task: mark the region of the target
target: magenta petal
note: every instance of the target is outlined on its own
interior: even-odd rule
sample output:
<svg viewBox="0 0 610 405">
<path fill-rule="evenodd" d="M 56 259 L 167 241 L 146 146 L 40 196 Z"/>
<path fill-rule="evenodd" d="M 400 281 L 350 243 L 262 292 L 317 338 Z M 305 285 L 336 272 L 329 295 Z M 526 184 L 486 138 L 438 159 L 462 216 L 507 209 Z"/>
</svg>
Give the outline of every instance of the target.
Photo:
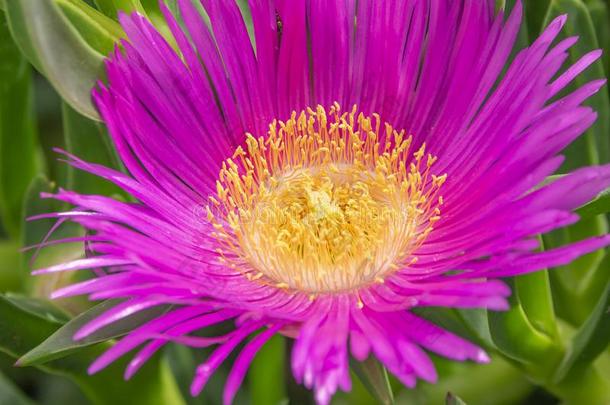
<svg viewBox="0 0 610 405">
<path fill-rule="evenodd" d="M 223 401 L 225 405 L 231 404 L 236 393 L 244 378 L 250 364 L 258 351 L 270 338 L 274 336 L 283 325 L 281 324 L 277 324 L 262 332 L 249 342 L 242 350 L 234 363 L 226 383 L 223 395 Z"/>
<path fill-rule="evenodd" d="M 81 295 L 93 300 L 117 299 L 120 303 L 83 326 L 73 338 L 82 339 L 150 307 L 166 306 L 172 309 L 127 333 L 90 365 L 89 372 L 96 373 L 132 350 L 136 351 L 124 373 L 129 379 L 169 341 L 197 348 L 216 346 L 205 362 L 198 367 L 190 389 L 193 395 L 199 394 L 218 367 L 243 344 L 226 382 L 223 401 L 230 405 L 256 352 L 277 332 L 295 341 L 290 361 L 295 380 L 314 390 L 317 404 L 328 404 L 337 390 L 351 390 L 350 356 L 361 361 L 373 355 L 403 384 L 413 388 L 419 379 L 434 382 L 439 378 L 426 350 L 457 361 L 488 362 L 489 358 L 481 348 L 413 314 L 415 306 L 507 310 L 510 288 L 500 279 L 565 264 L 582 255 L 610 245 L 610 236 L 599 236 L 551 250 L 539 251 L 539 235 L 576 223 L 575 210 L 610 186 L 610 165 L 583 168 L 544 184 L 563 164 L 562 151 L 592 126 L 598 115 L 585 101 L 604 87 L 605 79 L 594 80 L 566 93 L 577 77 L 600 58 L 600 50 L 592 50 L 570 66 L 564 66 L 577 37 L 557 39 L 568 17 L 556 17 L 530 46 L 515 53 L 513 48 L 523 20 L 523 5 L 518 0 L 509 15 L 495 12 L 495 0 L 412 0 L 396 1 L 248 0 L 253 27 L 250 31 L 236 2 L 177 0 L 177 10 L 160 3 L 169 30 L 163 35 L 140 14 L 118 16 L 127 37 L 106 60 L 106 81 L 98 84 L 91 94 L 126 172 L 81 160 L 68 152 L 56 150 L 69 165 L 114 183 L 132 197 L 125 200 L 64 190 L 40 196 L 72 205 L 71 211 L 39 214 L 31 218 L 57 221 L 41 242 L 31 247 L 37 250 L 62 243 L 84 242 L 88 256 L 32 271 L 34 275 L 78 271 L 92 276 L 53 292 L 53 299 Z M 217 183 L 221 166 L 234 164 L 247 172 L 249 164 L 235 152 L 245 145 L 247 132 L 260 139 L 260 149 L 273 147 L 265 138 L 273 120 L 283 121 L 306 108 L 328 108 L 335 102 L 368 116 L 379 116 L 378 145 L 365 153 L 384 154 L 383 144 L 392 138 L 382 130 L 384 122 L 412 137 L 413 152 L 422 146 L 437 160 L 421 180 L 430 191 L 440 175 L 448 175 L 415 224 L 418 239 L 408 239 L 406 256 L 380 268 L 374 279 L 336 291 L 293 288 L 268 277 L 253 259 L 227 247 L 207 211 L 221 192 Z M 68 221 L 84 228 L 87 236 L 52 240 L 51 236 Z M 232 324 L 229 332 L 220 336 L 198 335 L 212 326 Z M 407 169 L 419 161 L 409 157 L 397 163 Z M 263 257 L 272 253 L 265 247 L 256 252 Z M 203 6 L 209 21 L 201 16 L 199 5 Z"/>
</svg>

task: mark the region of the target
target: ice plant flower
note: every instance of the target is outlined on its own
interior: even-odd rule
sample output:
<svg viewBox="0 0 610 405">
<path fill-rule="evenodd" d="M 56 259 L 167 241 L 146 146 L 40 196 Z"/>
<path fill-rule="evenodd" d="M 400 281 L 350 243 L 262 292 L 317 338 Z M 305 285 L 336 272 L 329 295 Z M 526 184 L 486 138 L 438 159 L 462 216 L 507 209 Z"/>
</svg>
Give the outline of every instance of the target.
<svg viewBox="0 0 610 405">
<path fill-rule="evenodd" d="M 489 361 L 482 349 L 414 314 L 411 308 L 425 306 L 505 310 L 510 289 L 500 279 L 561 265 L 610 243 L 607 235 L 542 252 L 538 250 L 537 235 L 578 221 L 573 211 L 610 184 L 610 166 L 588 167 L 541 185 L 562 163 L 561 151 L 595 122 L 596 113 L 581 103 L 603 86 L 604 80 L 593 81 L 569 94 L 560 91 L 601 55 L 593 51 L 559 74 L 576 37 L 555 41 L 567 17 L 557 17 L 531 46 L 519 52 L 506 67 L 522 20 L 522 6 L 518 3 L 508 17 L 494 12 L 494 0 L 310 1 L 249 0 L 252 40 L 238 6 L 232 1 L 202 0 L 209 24 L 192 0 L 178 0 L 179 17 L 162 6 L 175 48 L 140 14 L 119 17 L 128 37 L 107 61 L 107 81 L 94 89 L 94 98 L 128 174 L 68 156 L 73 165 L 117 184 L 134 197 L 135 203 L 63 190 L 48 196 L 74 205 L 74 210 L 54 215 L 83 225 L 90 256 L 36 271 L 40 273 L 93 269 L 93 277 L 54 292 L 56 298 L 82 294 L 94 299 L 124 299 L 121 303 L 85 325 L 74 337 L 80 340 L 111 324 L 145 309 L 170 305 L 169 309 L 129 332 L 90 366 L 93 374 L 133 349 L 139 348 L 125 371 L 128 379 L 169 340 L 196 347 L 214 346 L 213 353 L 196 369 L 191 392 L 197 395 L 217 368 L 234 352 L 238 353 L 225 385 L 224 402 L 230 404 L 256 352 L 276 333 L 295 340 L 291 360 L 294 377 L 314 391 L 318 404 L 327 404 L 337 389 L 350 390 L 349 356 L 362 360 L 374 355 L 406 386 L 413 387 L 418 378 L 435 382 L 437 375 L 426 350 L 457 360 Z M 221 323 L 233 325 L 229 334 L 210 335 L 210 328 Z"/>
</svg>

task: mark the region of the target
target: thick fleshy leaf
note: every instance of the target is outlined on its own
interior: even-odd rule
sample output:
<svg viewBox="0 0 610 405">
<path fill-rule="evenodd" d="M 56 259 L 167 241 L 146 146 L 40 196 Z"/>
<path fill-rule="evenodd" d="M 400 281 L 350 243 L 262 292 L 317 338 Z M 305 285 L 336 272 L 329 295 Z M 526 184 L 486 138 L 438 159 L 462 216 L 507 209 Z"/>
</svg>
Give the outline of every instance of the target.
<svg viewBox="0 0 610 405">
<path fill-rule="evenodd" d="M 171 44 L 175 44 L 174 39 L 170 32 L 169 28 L 161 11 L 158 0 L 95 0 L 96 6 L 106 15 L 117 20 L 118 12 L 125 12 L 127 13 L 136 12 L 146 16 Z M 176 0 L 163 0 L 170 10 L 177 11 L 177 5 Z M 178 15 L 178 13 L 173 14 Z"/>
<path fill-rule="evenodd" d="M 157 357 L 148 362 L 137 375 L 128 382 L 122 381 L 121 375 L 125 366 L 125 361 L 120 362 L 93 376 L 89 376 L 86 371 L 91 362 L 106 349 L 108 345 L 99 345 L 82 349 L 72 356 L 57 360 L 39 367 L 43 371 L 68 377 L 75 382 L 94 405 L 131 405 L 136 397 L 142 403 L 154 405 L 160 405 L 171 404 L 182 405 L 184 401 L 179 393 L 168 366 Z M 22 310 L 0 295 L 0 350 L 15 359 L 21 356 L 31 348 L 58 329 L 59 325 L 43 317 Z"/>
<path fill-rule="evenodd" d="M 82 114 L 94 119 L 99 119 L 91 99 L 91 90 L 96 82 L 103 72 L 103 56 L 87 44 L 54 2 L 50 1 L 28 0 L 6 0 L 7 13 L 12 34 L 22 51 L 34 66 L 43 73 L 63 98 Z"/>
<path fill-rule="evenodd" d="M 459 310 L 450 308 L 432 307 L 419 307 L 411 309 L 415 314 L 432 322 L 439 326 L 452 332 L 474 343 L 487 349 L 493 349 L 494 345 L 489 332 L 489 327 L 486 310 L 471 309 L 465 310 Z"/>
<path fill-rule="evenodd" d="M 28 352 L 18 360 L 18 365 L 25 366 L 43 364 L 51 360 L 66 356 L 81 348 L 89 346 L 96 343 L 104 342 L 123 335 L 138 326 L 152 319 L 157 317 L 169 309 L 166 307 L 161 306 L 144 310 L 122 320 L 114 323 L 78 341 L 74 341 L 73 337 L 79 329 L 91 320 L 96 318 L 117 304 L 117 301 L 106 301 L 83 313 L 65 324 L 43 342 Z"/>
<path fill-rule="evenodd" d="M 503 355 L 524 365 L 530 374 L 534 374 L 538 377 L 548 375 L 562 354 L 562 349 L 560 344 L 534 326 L 524 311 L 523 307 L 519 301 L 518 295 L 513 294 L 509 299 L 510 309 L 506 311 L 488 311 L 489 325 L 491 336 L 496 347 Z"/>
<path fill-rule="evenodd" d="M 553 304 L 553 300 L 548 272 L 546 269 L 538 272 L 528 274 L 516 277 L 514 281 L 515 289 L 515 293 L 518 297 L 521 306 L 524 312 L 532 326 L 552 339 L 558 340 L 558 333 L 556 319 Z"/>
<path fill-rule="evenodd" d="M 119 24 L 115 21 L 96 10 L 81 0 L 55 0 L 56 3 L 67 18 L 76 29 L 85 42 L 95 50 L 104 55 L 109 54 L 113 49 L 115 44 L 125 35 Z"/>
<path fill-rule="evenodd" d="M 575 212 L 583 219 L 587 219 L 593 217 L 597 215 L 610 213 L 610 188 L 601 193 L 593 200 L 579 208 Z"/>
<path fill-rule="evenodd" d="M 248 374 L 248 378 L 250 383 L 251 399 L 251 403 L 255 405 L 278 404 L 285 396 L 284 370 L 285 358 L 285 339 L 280 336 L 275 336 L 260 349 L 252 363 Z"/>
<path fill-rule="evenodd" d="M 488 349 L 493 349 L 494 346 L 489 329 L 489 322 L 486 309 L 480 308 L 478 309 L 451 309 L 450 312 L 454 312 L 458 320 L 468 327 L 468 334 L 475 336 L 471 340 Z"/>
<path fill-rule="evenodd" d="M 15 358 L 43 339 L 47 335 L 51 334 L 60 325 L 48 319 L 20 309 L 4 296 L 0 294 L 0 350 Z"/>
<path fill-rule="evenodd" d="M 609 280 L 604 291 L 595 308 L 587 320 L 580 328 L 572 340 L 571 347 L 567 354 L 562 361 L 555 375 L 555 381 L 559 383 L 564 379 L 569 377 L 572 370 L 576 370 L 591 367 L 591 363 L 607 348 L 610 341 L 610 280 Z"/>
<path fill-rule="evenodd" d="M 601 269 L 600 265 L 605 255 L 605 251 L 601 250 L 580 257 L 569 264 L 549 271 L 556 311 L 558 315 L 574 325 L 579 325 L 585 320 L 592 309 L 595 301 L 589 305 L 582 292 L 586 291 L 588 281 L 599 277 L 595 274 L 600 271 L 604 274 L 608 274 L 607 269 Z M 577 224 L 543 236 L 545 248 L 551 248 L 582 240 L 594 235 L 608 234 L 608 227 L 606 218 L 601 215 L 581 219 Z"/>
<path fill-rule="evenodd" d="M 170 31 L 163 14 L 159 6 L 159 2 L 156 0 L 139 0 L 141 4 L 145 14 L 159 31 L 172 46 L 176 46 L 175 40 Z M 177 0 L 165 0 L 164 2 L 169 9 L 176 15 L 178 15 Z"/>
<path fill-rule="evenodd" d="M 359 362 L 353 359 L 350 362 L 351 368 L 374 398 L 382 404 L 387 405 L 394 403 L 394 395 L 389 381 L 388 374 L 385 368 L 376 358 L 370 356 L 365 361 Z"/>
<path fill-rule="evenodd" d="M 6 20 L 0 15 L 0 79 L 0 222 L 12 238 L 18 240 L 21 230 L 21 224 L 23 201 L 28 186 L 39 169 L 40 163 L 38 144 L 36 133 L 33 101 L 31 68 L 11 38 Z"/>
<path fill-rule="evenodd" d="M 590 310 L 587 314 L 588 317 L 593 311 L 604 293 L 604 289 L 610 280 L 610 272 L 607 270 L 610 269 L 610 253 L 606 251 L 605 257 L 600 263 L 597 269 L 591 273 L 589 278 L 585 280 L 579 292 L 579 303 Z"/>
<path fill-rule="evenodd" d="M 523 363 L 533 363 L 538 359 L 542 359 L 553 346 L 553 342 L 546 336 L 534 328 L 529 322 L 521 306 L 513 304 L 510 310 L 505 312 L 489 312 L 490 331 L 495 344 L 499 351 L 508 357 Z"/>
<path fill-rule="evenodd" d="M 6 294 L 2 297 L 20 310 L 48 321 L 56 324 L 61 325 L 69 321 L 70 315 L 60 308 L 56 306 L 47 300 L 30 297 L 14 294 Z"/>
<path fill-rule="evenodd" d="M 116 19 L 119 11 L 128 12 L 137 11 L 143 13 L 145 12 L 140 0 L 94 0 L 98 8 L 106 15 L 115 19 Z"/>
</svg>

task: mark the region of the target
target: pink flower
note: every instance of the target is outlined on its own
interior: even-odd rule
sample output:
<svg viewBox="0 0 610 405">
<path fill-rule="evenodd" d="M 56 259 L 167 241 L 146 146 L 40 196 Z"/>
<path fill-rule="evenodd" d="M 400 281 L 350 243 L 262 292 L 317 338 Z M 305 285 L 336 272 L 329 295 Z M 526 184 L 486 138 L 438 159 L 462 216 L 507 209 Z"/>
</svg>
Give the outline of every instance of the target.
<svg viewBox="0 0 610 405">
<path fill-rule="evenodd" d="M 438 377 L 425 349 L 456 360 L 489 361 L 485 351 L 409 311 L 418 306 L 506 309 L 510 289 L 499 279 L 561 265 L 610 243 L 607 235 L 541 253 L 535 236 L 574 223 L 578 218 L 572 211 L 610 184 L 609 166 L 585 168 L 537 188 L 564 161 L 559 153 L 595 121 L 596 113 L 581 103 L 603 86 L 604 80 L 594 81 L 558 99 L 557 94 L 601 55 L 599 51 L 589 53 L 562 74 L 557 76 L 575 37 L 552 45 L 567 17 L 557 17 L 532 45 L 519 53 L 502 76 L 521 22 L 522 8 L 519 3 L 508 18 L 495 14 L 493 0 L 321 1 L 249 0 L 254 37 L 252 42 L 237 4 L 231 1 L 202 0 L 212 25 L 210 29 L 190 0 L 178 0 L 183 25 L 163 6 L 179 54 L 141 15 L 120 16 L 128 38 L 107 61 L 108 84 L 100 83 L 93 96 L 129 175 L 70 156 L 72 165 L 116 183 L 135 198 L 136 203 L 63 190 L 50 197 L 73 204 L 74 211 L 58 214 L 80 224 L 96 236 L 87 242 L 95 256 L 42 269 L 36 273 L 106 268 L 88 280 L 56 291 L 54 298 L 82 294 L 94 299 L 121 299 L 125 301 L 83 327 L 74 338 L 79 339 L 143 309 L 172 303 L 172 310 L 128 333 L 89 368 L 95 373 L 131 350 L 139 347 L 126 372 L 127 379 L 169 340 L 195 347 L 216 346 L 214 353 L 197 369 L 191 392 L 198 395 L 214 372 L 232 352 L 240 350 L 226 384 L 224 400 L 230 404 L 256 352 L 276 333 L 295 339 L 291 365 L 296 379 L 314 390 L 319 404 L 327 404 L 337 389 L 350 390 L 349 355 L 362 360 L 373 354 L 404 384 L 412 388 L 418 378 L 433 382 Z M 228 321 L 235 327 L 225 336 L 202 338 L 191 333 Z"/>
</svg>

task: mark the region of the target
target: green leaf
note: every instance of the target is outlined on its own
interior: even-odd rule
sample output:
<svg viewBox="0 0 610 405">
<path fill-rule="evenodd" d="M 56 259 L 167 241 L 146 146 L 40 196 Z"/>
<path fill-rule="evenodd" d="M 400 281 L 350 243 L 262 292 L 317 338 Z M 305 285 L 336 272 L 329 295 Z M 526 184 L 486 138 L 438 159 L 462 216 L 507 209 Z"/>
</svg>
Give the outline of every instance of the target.
<svg viewBox="0 0 610 405">
<path fill-rule="evenodd" d="M 22 53 L 33 66 L 40 72 L 42 72 L 42 66 L 35 49 L 30 39 L 30 37 L 26 29 L 26 22 L 25 17 L 21 8 L 17 2 L 18 0 L 4 0 L 4 7 L 5 11 L 4 15 L 8 23 L 12 39 L 18 46 Z"/>
<path fill-rule="evenodd" d="M 553 342 L 545 335 L 538 331 L 529 321 L 521 306 L 517 305 L 513 302 L 509 310 L 500 312 L 492 311 L 488 312 L 491 335 L 494 342 L 499 351 L 510 358 L 523 363 L 533 363 L 544 357 L 548 350 L 553 346 Z"/>
<path fill-rule="evenodd" d="M 459 310 L 450 308 L 432 307 L 418 307 L 411 309 L 415 314 L 434 323 L 435 324 L 464 338 L 488 349 L 493 349 L 494 345 L 489 332 L 489 327 L 486 313 L 488 311 L 475 309 Z"/>
<path fill-rule="evenodd" d="M 550 384 L 545 386 L 546 389 L 553 393 L 556 397 L 561 398 L 561 403 L 568 404 L 587 404 L 606 405 L 610 403 L 610 380 L 607 376 L 607 371 L 602 371 L 592 363 L 589 367 L 579 369 L 575 369 L 570 373 L 569 378 L 565 378 L 561 384 L 554 385 Z"/>
<path fill-rule="evenodd" d="M 116 19 L 119 11 L 128 12 L 137 11 L 144 14 L 145 12 L 140 0 L 94 0 L 98 8 L 106 15 Z"/>
<path fill-rule="evenodd" d="M 528 32 L 530 32 L 533 37 L 538 35 L 542 31 L 545 18 L 549 8 L 553 0 L 538 0 L 530 1 L 526 0 L 522 3 L 524 3 L 525 14 L 524 15 L 524 22 L 527 26 Z"/>
<path fill-rule="evenodd" d="M 125 35 L 119 24 L 115 21 L 96 10 L 81 0 L 54 0 L 64 14 L 69 20 L 71 24 L 75 27 L 82 38 L 91 48 L 104 55 L 108 55 L 113 50 L 116 43 Z"/>
<path fill-rule="evenodd" d="M 395 402 L 406 405 L 430 405 L 445 404 L 448 391 L 468 403 L 476 404 L 505 405 L 526 404 L 528 396 L 534 387 L 524 374 L 513 365 L 501 357 L 492 354 L 491 362 L 486 364 L 467 362 L 461 362 L 432 356 L 439 375 L 438 381 L 434 383 L 419 382 L 417 388 L 400 391 L 399 399 Z"/>
<path fill-rule="evenodd" d="M 99 119 L 91 99 L 91 91 L 96 81 L 103 74 L 103 56 L 89 46 L 52 1 L 28 0 L 6 0 L 7 12 L 11 30 L 13 36 L 25 55 L 38 70 L 43 73 L 64 99 L 80 113 L 93 119 Z"/>
<path fill-rule="evenodd" d="M 605 71 L 606 73 L 610 72 L 610 56 L 608 53 L 610 50 L 610 12 L 609 14 L 610 3 L 602 0 L 587 0 L 586 4 L 592 19 L 595 28 L 598 41 L 604 52 L 603 58 Z"/>
<path fill-rule="evenodd" d="M 23 311 L 4 296 L 0 294 L 0 350 L 15 358 L 36 344 L 46 336 L 54 332 L 58 325 L 54 322 L 30 312 Z"/>
<path fill-rule="evenodd" d="M 510 359 L 517 362 L 523 366 L 531 377 L 545 379 L 553 370 L 563 352 L 561 344 L 536 328 L 526 314 L 523 307 L 519 301 L 518 295 L 514 294 L 509 298 L 510 309 L 506 311 L 488 311 L 489 325 L 491 336 L 498 351 Z"/>
<path fill-rule="evenodd" d="M 162 35 L 175 47 L 175 41 L 161 11 L 157 0 L 94 0 L 100 10 L 106 15 L 116 19 L 117 15 L 120 11 L 128 13 L 137 12 L 147 17 Z M 177 8 L 175 0 L 165 0 L 164 2 L 170 10 L 175 12 Z"/>
<path fill-rule="evenodd" d="M 494 345 L 489 328 L 489 322 L 486 309 L 482 308 L 470 309 L 451 309 L 450 311 L 454 312 L 459 320 L 465 325 L 467 326 L 468 333 L 463 337 L 466 337 L 471 341 L 476 343 L 488 349 L 493 349 Z M 469 334 L 471 337 L 467 337 Z"/>
<path fill-rule="evenodd" d="M 157 0 L 139 0 L 147 16 L 153 24 L 165 38 L 171 46 L 175 48 L 177 47 L 174 39 L 162 13 Z M 166 0 L 165 3 L 171 11 L 175 12 L 177 9 L 176 0 Z"/>
<path fill-rule="evenodd" d="M 16 240 L 20 238 L 23 200 L 29 184 L 40 168 L 39 150 L 36 134 L 32 88 L 31 69 L 27 62 L 22 56 L 10 35 L 8 27 L 4 17 L 0 15 L 0 79 L 0 221 L 11 237 Z"/>
<path fill-rule="evenodd" d="M 465 402 L 457 396 L 453 394 L 450 392 L 448 392 L 446 398 L 446 405 L 466 405 L 466 402 Z"/>
<path fill-rule="evenodd" d="M 592 107 L 598 114 L 598 119 L 590 129 L 582 136 L 566 149 L 565 154 L 567 159 L 563 167 L 563 171 L 570 171 L 575 168 L 602 162 L 607 162 L 610 156 L 609 148 L 610 118 L 610 104 L 607 91 L 600 91 L 589 99 L 585 104 Z M 599 47 L 595 26 L 586 5 L 580 0 L 552 0 L 546 15 L 544 24 L 545 26 L 556 16 L 567 13 L 569 17 L 562 32 L 562 37 L 579 36 L 579 42 L 570 49 L 568 63 L 574 63 L 586 53 Z M 567 91 L 571 91 L 590 81 L 605 77 L 602 60 L 599 60 L 575 78 L 574 82 Z"/>
<path fill-rule="evenodd" d="M 570 349 L 562 361 L 555 375 L 555 381 L 558 383 L 569 377 L 572 370 L 590 367 L 592 362 L 604 351 L 608 348 L 608 342 L 610 342 L 610 280 L 608 280 L 606 287 L 595 308 L 586 321 L 580 328 L 572 340 L 572 344 Z"/>
<path fill-rule="evenodd" d="M 132 405 L 134 399 L 148 405 L 183 405 L 184 401 L 179 392 L 168 366 L 156 356 L 149 361 L 135 377 L 129 381 L 123 381 L 122 374 L 126 360 L 120 360 L 99 373 L 89 376 L 86 371 L 89 364 L 107 348 L 107 343 L 81 349 L 73 355 L 37 367 L 46 372 L 70 378 L 81 388 L 93 405 Z M 14 358 L 18 358 L 58 329 L 57 324 L 37 315 L 22 310 L 0 295 L 0 350 Z"/>
<path fill-rule="evenodd" d="M 579 304 L 590 310 L 586 313 L 587 318 L 593 311 L 599 300 L 604 293 L 606 285 L 610 280 L 610 273 L 608 270 L 610 267 L 610 252 L 607 251 L 603 259 L 599 264 L 597 269 L 589 273 L 587 279 L 583 281 L 582 285 L 578 292 Z"/>
<path fill-rule="evenodd" d="M 588 219 L 598 215 L 603 214 L 610 213 L 610 189 L 606 189 L 601 193 L 594 199 L 588 203 L 582 206 L 575 211 L 580 217 L 582 219 Z"/>
<path fill-rule="evenodd" d="M 284 379 L 285 343 L 285 339 L 280 336 L 275 336 L 266 344 L 260 349 L 252 363 L 248 373 L 248 377 L 250 382 L 251 402 L 254 405 L 278 404 L 286 396 Z"/>
<path fill-rule="evenodd" d="M 62 108 L 62 113 L 65 143 L 67 151 L 86 161 L 103 165 L 112 168 L 118 168 L 120 164 L 105 128 L 100 124 L 79 114 L 64 102 Z M 73 189 L 85 194 L 100 194 L 104 195 L 123 194 L 122 190 L 110 182 L 99 177 L 80 170 L 68 167 L 66 188 Z"/>
<path fill-rule="evenodd" d="M 359 362 L 352 359 L 350 362 L 351 367 L 354 372 L 377 401 L 382 404 L 387 405 L 394 403 L 394 398 L 386 369 L 372 355 L 363 362 Z"/>
<path fill-rule="evenodd" d="M 25 394 L 21 392 L 17 386 L 16 386 L 0 372 L 0 404 L 11 405 L 34 405 L 34 402 L 28 398 Z"/>
<path fill-rule="evenodd" d="M 36 298 L 23 296 L 21 295 L 8 293 L 3 296 L 6 301 L 7 301 L 22 311 L 59 325 L 69 321 L 70 315 L 60 308 L 54 305 L 47 300 Z"/>
<path fill-rule="evenodd" d="M 553 304 L 553 300 L 548 272 L 547 270 L 543 270 L 537 272 L 519 276 L 514 278 L 515 292 L 522 308 L 529 321 L 535 329 L 549 336 L 551 339 L 558 340 L 558 333 L 556 319 Z"/>
<path fill-rule="evenodd" d="M 112 324 L 102 329 L 79 341 L 74 341 L 73 337 L 78 330 L 87 323 L 101 315 L 120 302 L 113 300 L 99 304 L 68 322 L 60 328 L 39 345 L 29 351 L 19 359 L 17 363 L 21 366 L 26 366 L 43 364 L 49 361 L 66 356 L 81 348 L 122 336 L 123 335 L 144 323 L 161 315 L 170 308 L 167 306 L 160 306 L 141 311 L 133 315 Z"/>
<path fill-rule="evenodd" d="M 590 280 L 599 277 L 596 275 L 600 270 L 603 274 L 607 274 L 607 269 L 600 269 L 600 264 L 605 255 L 603 249 L 580 257 L 569 264 L 554 269 L 549 272 L 556 312 L 560 317 L 574 325 L 579 325 L 586 319 L 592 308 L 584 293 Z M 551 248 L 568 244 L 593 236 L 606 234 L 609 230 L 605 216 L 600 215 L 581 219 L 578 223 L 543 236 L 545 248 Z"/>
</svg>

